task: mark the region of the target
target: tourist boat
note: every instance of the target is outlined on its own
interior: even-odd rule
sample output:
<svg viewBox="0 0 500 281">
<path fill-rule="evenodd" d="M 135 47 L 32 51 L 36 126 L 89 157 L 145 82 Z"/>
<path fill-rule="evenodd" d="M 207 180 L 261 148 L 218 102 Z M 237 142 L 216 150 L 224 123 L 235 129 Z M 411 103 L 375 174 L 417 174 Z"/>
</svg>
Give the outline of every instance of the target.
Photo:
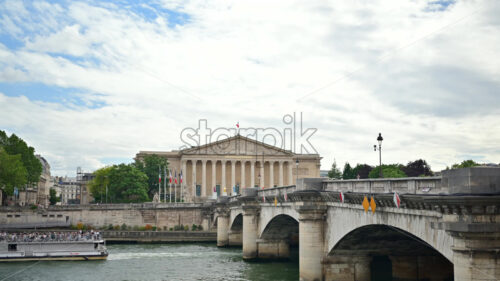
<svg viewBox="0 0 500 281">
<path fill-rule="evenodd" d="M 0 242 L 0 262 L 23 261 L 56 260 L 103 260 L 107 258 L 108 254 L 104 240 L 86 240 L 84 241 L 58 241 L 36 242 L 20 242 L 6 241 Z"/>
</svg>

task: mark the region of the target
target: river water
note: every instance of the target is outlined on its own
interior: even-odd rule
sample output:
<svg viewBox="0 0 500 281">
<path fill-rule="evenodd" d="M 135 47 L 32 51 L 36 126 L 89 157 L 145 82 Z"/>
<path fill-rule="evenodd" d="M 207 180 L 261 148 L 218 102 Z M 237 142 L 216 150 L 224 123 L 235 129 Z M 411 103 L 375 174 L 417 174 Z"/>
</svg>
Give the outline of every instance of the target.
<svg viewBox="0 0 500 281">
<path fill-rule="evenodd" d="M 259 281 L 263 280 L 286 281 L 299 279 L 298 254 L 292 248 L 292 260 L 281 262 L 246 262 L 242 260 L 241 248 L 218 248 L 213 244 L 121 244 L 119 245 L 108 245 L 109 255 L 107 261 L 48 261 L 13 263 L 0 263 L 0 280 L 153 280 L 244 280 Z"/>
</svg>

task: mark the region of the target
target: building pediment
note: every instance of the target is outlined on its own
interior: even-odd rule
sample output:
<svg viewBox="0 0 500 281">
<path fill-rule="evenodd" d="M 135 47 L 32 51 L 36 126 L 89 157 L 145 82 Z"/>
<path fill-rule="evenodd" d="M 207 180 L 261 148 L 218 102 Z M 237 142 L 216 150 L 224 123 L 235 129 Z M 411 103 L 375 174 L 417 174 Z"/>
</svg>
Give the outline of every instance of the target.
<svg viewBox="0 0 500 281">
<path fill-rule="evenodd" d="M 187 155 L 203 154 L 216 155 L 260 155 L 291 156 L 295 155 L 290 151 L 286 150 L 251 139 L 238 135 L 233 137 L 199 146 L 182 150 L 180 154 Z"/>
</svg>

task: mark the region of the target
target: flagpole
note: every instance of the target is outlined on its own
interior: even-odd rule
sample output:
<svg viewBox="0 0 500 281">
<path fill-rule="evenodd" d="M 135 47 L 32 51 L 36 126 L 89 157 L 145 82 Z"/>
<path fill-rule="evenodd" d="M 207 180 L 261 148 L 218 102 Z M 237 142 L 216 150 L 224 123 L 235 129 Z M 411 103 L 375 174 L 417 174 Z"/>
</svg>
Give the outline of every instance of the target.
<svg viewBox="0 0 500 281">
<path fill-rule="evenodd" d="M 160 203 L 161 201 L 161 168 L 159 164 L 159 175 L 158 190 L 159 191 L 158 194 L 158 199 Z"/>
<path fill-rule="evenodd" d="M 164 203 L 166 203 L 166 176 L 167 178 L 166 173 L 166 166 L 164 166 Z"/>
</svg>

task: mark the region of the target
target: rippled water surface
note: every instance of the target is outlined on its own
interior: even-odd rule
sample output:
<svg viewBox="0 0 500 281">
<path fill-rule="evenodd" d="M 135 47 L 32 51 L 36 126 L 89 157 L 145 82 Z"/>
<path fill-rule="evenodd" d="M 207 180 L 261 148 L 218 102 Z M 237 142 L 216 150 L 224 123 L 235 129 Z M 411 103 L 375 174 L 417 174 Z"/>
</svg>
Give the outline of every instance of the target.
<svg viewBox="0 0 500 281">
<path fill-rule="evenodd" d="M 50 261 L 11 263 L 0 263 L 0 280 L 151 280 L 250 280 L 254 281 L 267 280 L 275 280 L 279 281 L 298 280 L 299 270 L 297 258 L 286 262 L 244 262 L 241 257 L 241 248 L 220 249 L 212 244 L 131 244 L 127 245 L 108 245 L 109 256 L 107 261 L 68 261 L 60 262 Z"/>
</svg>

